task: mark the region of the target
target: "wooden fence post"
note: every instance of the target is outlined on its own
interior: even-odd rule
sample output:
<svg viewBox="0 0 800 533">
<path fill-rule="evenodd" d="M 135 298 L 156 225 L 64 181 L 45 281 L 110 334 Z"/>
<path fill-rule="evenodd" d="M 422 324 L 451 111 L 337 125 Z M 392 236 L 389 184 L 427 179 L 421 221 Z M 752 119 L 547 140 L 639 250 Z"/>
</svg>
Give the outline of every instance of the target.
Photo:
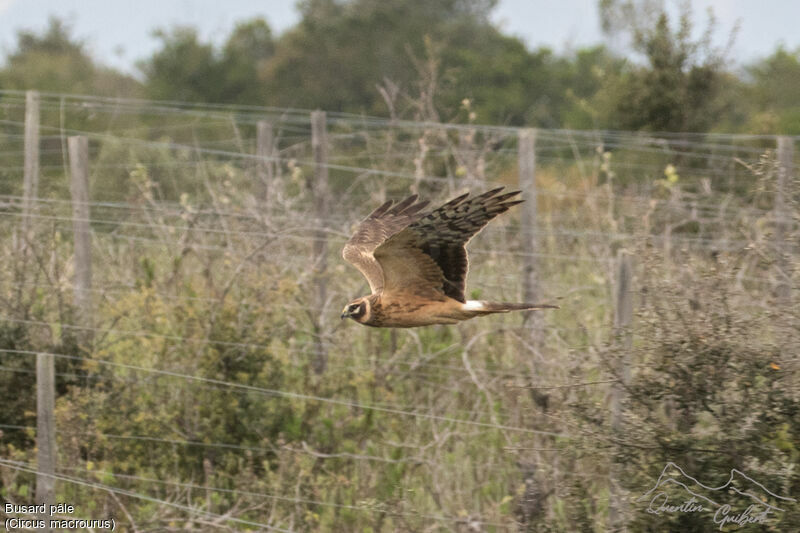
<svg viewBox="0 0 800 533">
<path fill-rule="evenodd" d="M 261 199 L 268 204 L 270 203 L 275 176 L 274 170 L 276 163 L 274 159 L 275 155 L 274 144 L 274 136 L 272 123 L 266 120 L 259 120 L 257 123 L 257 141 L 256 154 L 259 159 L 258 166 L 258 175 L 262 190 Z"/>
<path fill-rule="evenodd" d="M 793 160 L 794 152 L 794 143 L 792 138 L 787 136 L 779 136 L 777 140 L 777 151 L 779 168 L 777 175 L 774 208 L 774 215 L 776 219 L 776 223 L 774 236 L 780 280 L 777 289 L 777 295 L 779 303 L 787 305 L 791 304 L 790 267 L 788 257 L 791 253 L 790 244 L 787 238 L 787 230 L 789 214 L 786 208 L 786 201 L 787 189 L 791 190 L 790 186 L 794 168 Z"/>
<path fill-rule="evenodd" d="M 537 220 L 536 164 L 535 155 L 536 129 L 524 129 L 519 132 L 518 159 L 519 186 L 522 192 L 522 196 L 525 201 L 521 206 L 521 227 L 523 271 L 523 301 L 535 303 L 539 298 L 538 274 L 535 255 L 538 251 Z M 541 320 L 536 312 L 525 312 L 524 322 L 530 326 L 529 340 L 532 346 L 538 346 L 541 341 L 542 329 Z"/>
<path fill-rule="evenodd" d="M 624 387 L 630 381 L 630 357 L 629 353 L 632 346 L 632 337 L 630 329 L 633 313 L 632 290 L 632 267 L 630 255 L 624 250 L 619 250 L 617 257 L 617 276 L 615 290 L 615 303 L 614 326 L 615 344 L 621 355 L 618 370 L 618 375 L 622 383 L 616 383 L 612 385 L 610 402 L 611 420 L 612 431 L 617 438 L 622 431 L 622 403 L 624 392 Z M 620 474 L 617 464 L 612 463 L 609 470 L 610 474 L 609 485 L 609 531 L 625 531 L 623 514 L 625 505 L 619 486 Z"/>
<path fill-rule="evenodd" d="M 16 287 L 16 301 L 18 305 L 23 305 L 23 289 L 28 271 L 27 267 L 29 247 L 34 237 L 31 232 L 32 222 L 32 212 L 36 204 L 39 174 L 39 150 L 40 146 L 39 135 L 40 120 L 39 105 L 39 94 L 35 91 L 27 91 L 26 96 L 24 136 L 24 165 L 23 182 L 22 215 L 20 227 L 13 245 L 18 255 L 18 260 L 13 262 Z"/>
<path fill-rule="evenodd" d="M 55 503 L 55 475 L 56 453 L 54 408 L 55 398 L 55 380 L 54 361 L 51 355 L 38 353 L 36 359 L 37 431 L 36 435 L 37 453 L 37 470 L 35 496 L 35 503 L 49 506 Z M 35 91 L 26 91 L 24 143 L 23 206 L 23 248 L 27 254 L 31 223 L 31 215 L 38 193 L 40 140 L 39 129 L 40 125 L 39 94 Z M 48 515 L 39 514 L 38 518 L 48 524 Z M 50 531 L 49 525 L 37 531 Z"/>
<path fill-rule="evenodd" d="M 74 291 L 74 303 L 80 315 L 78 321 L 79 325 L 90 328 L 92 324 L 91 283 L 92 279 L 91 256 L 89 193 L 88 140 L 87 136 L 72 136 L 67 139 L 70 163 L 70 189 L 72 201 L 75 268 Z M 84 341 L 89 341 L 92 336 L 90 330 L 83 330 L 79 337 Z"/>
<path fill-rule="evenodd" d="M 323 373 L 326 366 L 327 354 L 321 335 L 323 329 L 324 315 L 324 310 L 327 298 L 327 282 L 326 278 L 328 245 L 327 240 L 327 235 L 322 226 L 328 219 L 329 202 L 328 173 L 328 151 L 326 127 L 326 113 L 318 110 L 311 113 L 313 159 L 315 164 L 313 181 L 311 187 L 317 224 L 319 228 L 315 233 L 313 251 L 315 270 L 315 307 L 320 313 L 315 324 L 317 336 L 315 356 L 312 366 L 317 375 Z"/>
<path fill-rule="evenodd" d="M 39 94 L 35 91 L 26 91 L 24 142 L 24 166 L 23 189 L 23 238 L 27 240 L 29 236 L 31 211 L 36 200 L 38 192 L 40 139 L 39 132 L 40 123 Z"/>
<path fill-rule="evenodd" d="M 46 510 L 51 505 L 55 504 L 55 475 L 56 457 L 55 418 L 54 414 L 55 404 L 55 376 L 53 355 L 38 353 L 36 358 L 37 388 L 37 431 L 36 435 L 37 453 L 37 470 L 35 504 L 46 504 Z M 38 518 L 48 523 L 48 516 L 39 514 Z M 49 527 L 37 528 L 38 531 L 50 531 Z"/>
</svg>

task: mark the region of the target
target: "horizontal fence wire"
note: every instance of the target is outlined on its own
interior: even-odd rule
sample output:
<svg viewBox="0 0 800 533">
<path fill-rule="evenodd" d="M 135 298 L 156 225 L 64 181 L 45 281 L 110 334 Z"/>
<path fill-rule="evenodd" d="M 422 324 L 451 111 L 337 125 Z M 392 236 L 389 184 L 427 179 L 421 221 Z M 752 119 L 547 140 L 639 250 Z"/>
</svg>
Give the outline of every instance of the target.
<svg viewBox="0 0 800 533">
<path fill-rule="evenodd" d="M 43 474 L 36 469 L 34 465 L 4 459 L 0 458 L 0 466 L 32 474 L 43 475 L 60 481 L 106 492 L 127 496 L 132 498 L 170 507 L 193 514 L 199 515 L 208 518 L 216 518 L 223 522 L 230 522 L 243 525 L 256 527 L 270 531 L 291 532 L 291 530 L 266 524 L 246 520 L 226 515 L 221 515 L 195 507 L 160 499 L 118 487 L 114 487 L 101 483 L 59 474 Z"/>
<path fill-rule="evenodd" d="M 166 370 L 149 368 L 110 361 L 56 353 L 4 349 L 1 351 L 32 355 L 40 353 L 57 358 L 85 361 L 107 366 L 151 373 L 192 381 L 226 387 L 255 393 L 267 396 L 305 400 L 329 404 L 375 411 L 406 417 L 445 422 L 475 427 L 500 430 L 562 438 L 577 439 L 578 437 L 560 433 L 479 421 L 461 419 L 428 413 L 422 413 L 337 398 L 331 398 L 255 386 L 216 379 L 190 375 Z M 7 319 L 0 316 L 0 320 Z"/>
<path fill-rule="evenodd" d="M 400 200 L 414 192 L 436 204 L 467 190 L 517 189 L 522 128 L 391 119 L 339 112 L 326 112 L 327 158 L 320 158 L 312 138 L 312 110 L 103 97 L 41 92 L 38 196 L 23 195 L 26 92 L 0 89 L 0 246 L 12 261 L 0 269 L 1 325 L 28 331 L 26 345 L 0 347 L 0 375 L 31 380 L 37 353 L 59 359 L 58 384 L 91 394 L 105 386 L 160 396 L 176 388 L 195 398 L 229 392 L 242 403 L 258 396 L 303 405 L 332 406 L 349 418 L 361 413 L 382 414 L 396 436 L 379 439 L 374 448 L 329 448 L 304 441 L 246 440 L 183 432 L 165 425 L 168 434 L 138 430 L 120 418 L 118 428 L 58 428 L 63 437 L 224 452 L 241 457 L 292 454 L 311 461 L 342 460 L 397 469 L 448 471 L 451 459 L 434 453 L 439 438 L 493 443 L 477 455 L 476 478 L 495 468 L 510 487 L 520 485 L 516 473 L 523 462 L 549 472 L 553 456 L 575 471 L 558 476 L 597 480 L 580 469 L 580 455 L 609 458 L 619 441 L 568 415 L 570 401 L 586 395 L 601 407 L 619 381 L 603 356 L 615 340 L 613 299 L 617 250 L 638 251 L 652 261 L 637 268 L 663 268 L 676 284 L 691 284 L 695 264 L 737 263 L 735 279 L 724 279 L 750 298 L 736 305 L 762 311 L 772 293 L 783 287 L 796 296 L 799 285 L 791 268 L 800 227 L 791 178 L 783 205 L 777 198 L 776 135 L 535 129 L 535 189 L 537 212 L 535 229 L 526 227 L 517 207 L 488 226 L 469 246 L 470 269 L 467 298 L 522 301 L 524 265 L 536 265 L 538 301 L 561 304 L 563 310 L 541 315 L 543 339 L 531 339 L 531 324 L 504 317 L 431 332 L 384 335 L 338 319 L 342 304 L 367 290 L 365 280 L 339 256 L 355 225 L 386 199 Z M 295 506 L 439 522 L 441 527 L 511 528 L 497 501 L 479 506 L 490 518 L 440 505 L 411 511 L 412 496 L 366 503 L 346 498 L 259 491 L 247 486 L 215 487 L 177 476 L 136 475 L 109 461 L 101 471 L 63 464 L 53 476 L 56 481 L 176 509 L 190 517 L 241 527 L 284 531 Z M 175 362 L 185 349 L 190 354 L 227 353 L 248 360 L 268 356 L 296 377 L 309 371 L 316 356 L 327 354 L 326 383 L 307 376 L 280 386 L 259 386 L 231 374 L 222 379 L 191 361 Z M 211 513 L 198 506 L 154 497 L 160 487 L 285 503 L 281 513 L 244 521 L 230 512 Z M 89 138 L 89 200 L 79 203 L 70 198 L 67 136 Z M 77 260 L 72 239 L 79 226 L 88 227 L 95 270 L 93 285 L 81 288 L 73 278 Z M 93 323 L 82 322 L 72 306 L 74 291 L 83 291 L 99 314 Z M 38 351 L 37 341 L 86 335 L 93 340 L 74 352 L 50 341 Z M 35 475 L 35 463 L 2 458 L 0 467 Z M 321 210 L 315 180 L 326 169 L 329 209 Z M 234 324 L 249 312 L 276 323 L 267 328 Z M 265 122 L 272 128 L 273 144 L 265 151 L 256 126 Z M 0 429 L 36 436 L 26 423 L 0 423 Z M 134 307 L 145 301 L 160 306 L 146 322 Z M 242 337 L 217 338 L 211 327 L 221 323 Z M 92 475 L 129 484 L 127 489 L 93 481 Z M 142 353 L 145 345 L 158 347 L 169 359 Z M 320 275 L 325 278 L 325 299 L 317 299 Z M 150 495 L 129 489 L 144 486 Z"/>
</svg>

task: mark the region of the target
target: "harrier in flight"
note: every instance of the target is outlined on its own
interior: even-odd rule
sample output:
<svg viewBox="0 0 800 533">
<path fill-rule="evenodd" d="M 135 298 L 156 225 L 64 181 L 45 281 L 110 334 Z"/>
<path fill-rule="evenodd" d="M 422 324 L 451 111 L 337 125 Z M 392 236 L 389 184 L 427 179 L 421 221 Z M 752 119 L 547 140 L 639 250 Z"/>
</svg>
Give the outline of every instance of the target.
<svg viewBox="0 0 800 533">
<path fill-rule="evenodd" d="M 466 245 L 490 220 L 522 201 L 516 198 L 521 191 L 501 194 L 502 187 L 474 197 L 464 194 L 429 212 L 424 211 L 429 202 L 418 200 L 415 194 L 395 205 L 392 201 L 385 202 L 362 221 L 343 249 L 343 257 L 357 268 L 367 279 L 373 294 L 352 300 L 344 309 L 341 318 L 350 318 L 361 324 L 376 327 L 413 327 L 437 324 L 454 324 L 477 316 L 515 311 L 558 307 L 544 304 L 490 302 L 466 299 L 464 294 L 468 269 Z"/>
</svg>

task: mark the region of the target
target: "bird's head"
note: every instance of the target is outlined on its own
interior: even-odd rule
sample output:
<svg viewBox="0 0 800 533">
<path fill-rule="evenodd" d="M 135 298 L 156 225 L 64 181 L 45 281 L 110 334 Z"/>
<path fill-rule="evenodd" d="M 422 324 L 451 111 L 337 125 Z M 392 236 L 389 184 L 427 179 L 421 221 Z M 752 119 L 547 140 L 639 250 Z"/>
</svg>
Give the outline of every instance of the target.
<svg viewBox="0 0 800 533">
<path fill-rule="evenodd" d="M 346 318 L 350 318 L 359 323 L 364 323 L 370 319 L 370 301 L 365 297 L 361 297 L 350 302 L 343 310 L 341 316 L 342 319 Z"/>
</svg>

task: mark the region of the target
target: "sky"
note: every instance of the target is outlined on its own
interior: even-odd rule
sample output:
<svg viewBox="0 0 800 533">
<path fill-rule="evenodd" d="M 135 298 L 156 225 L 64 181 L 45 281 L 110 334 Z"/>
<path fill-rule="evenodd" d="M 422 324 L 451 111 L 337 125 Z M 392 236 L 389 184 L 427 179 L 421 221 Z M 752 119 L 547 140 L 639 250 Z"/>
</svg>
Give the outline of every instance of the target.
<svg viewBox="0 0 800 533">
<path fill-rule="evenodd" d="M 155 28 L 169 28 L 176 25 L 189 25 L 198 28 L 202 37 L 216 43 L 223 42 L 237 21 L 262 15 L 278 34 L 290 28 L 300 18 L 295 8 L 296 0 L 101 0 L 0 0 L 0 52 L 4 55 L 14 47 L 18 29 L 43 30 L 51 14 L 66 20 L 72 27 L 74 36 L 83 40 L 94 57 L 103 63 L 136 75 L 136 61 L 148 57 L 160 44 L 151 34 Z M 740 27 L 732 55 L 741 64 L 769 55 L 780 44 L 791 50 L 800 48 L 800 31 L 796 28 L 800 17 L 800 0 L 692 0 L 692 6 L 697 17 L 695 27 L 704 28 L 707 8 L 712 7 L 719 23 L 717 43 L 724 46 L 730 31 L 738 22 Z M 603 42 L 597 11 L 597 0 L 500 0 L 492 19 L 504 32 L 520 37 L 532 48 L 543 46 L 562 52 Z"/>
</svg>

